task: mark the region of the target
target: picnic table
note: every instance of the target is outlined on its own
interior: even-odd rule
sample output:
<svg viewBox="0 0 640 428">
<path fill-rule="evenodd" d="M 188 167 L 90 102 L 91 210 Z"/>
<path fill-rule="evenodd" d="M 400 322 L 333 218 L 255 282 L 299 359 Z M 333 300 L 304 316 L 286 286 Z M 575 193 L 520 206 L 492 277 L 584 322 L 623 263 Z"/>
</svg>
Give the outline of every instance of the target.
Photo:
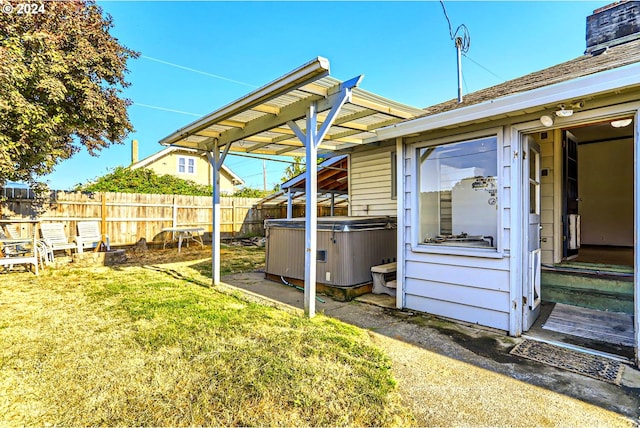
<svg viewBox="0 0 640 428">
<path fill-rule="evenodd" d="M 185 241 L 188 248 L 189 241 L 199 242 L 201 246 L 204 246 L 202 239 L 202 235 L 204 232 L 204 228 L 200 227 L 171 227 L 169 228 L 163 228 L 164 236 L 163 249 L 166 248 L 167 243 L 174 242 L 177 238 L 178 244 L 178 252 L 181 251 L 182 242 Z"/>
</svg>

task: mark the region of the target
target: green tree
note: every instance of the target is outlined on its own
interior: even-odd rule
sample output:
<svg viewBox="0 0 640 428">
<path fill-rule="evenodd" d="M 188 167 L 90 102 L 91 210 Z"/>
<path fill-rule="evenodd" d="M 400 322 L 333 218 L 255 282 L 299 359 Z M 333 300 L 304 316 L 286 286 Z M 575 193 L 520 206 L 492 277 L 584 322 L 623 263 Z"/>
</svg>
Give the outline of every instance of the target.
<svg viewBox="0 0 640 428">
<path fill-rule="evenodd" d="M 244 187 L 234 192 L 232 196 L 236 197 L 251 198 L 263 198 L 274 192 L 272 191 L 266 191 L 250 187 Z"/>
<path fill-rule="evenodd" d="M 283 177 L 281 177 L 281 182 L 283 183 L 289 180 L 306 171 L 305 165 L 303 157 L 293 157 L 292 163 L 288 165 L 285 169 L 283 173 Z"/>
<path fill-rule="evenodd" d="M 37 177 L 51 172 L 55 166 L 84 147 L 93 155 L 113 143 L 121 143 L 133 129 L 126 111 L 130 101 L 121 97 L 122 90 L 129 85 L 125 80 L 126 64 L 129 59 L 138 57 L 137 53 L 121 45 L 109 32 L 113 25 L 112 18 L 91 0 L 45 2 L 32 14 L 5 13 L 0 13 L 0 185 L 7 181 L 24 181 L 33 183 Z M 10 3 L 2 2 L 4 8 L 11 7 Z"/>
<path fill-rule="evenodd" d="M 140 193 L 147 194 L 170 194 L 191 195 L 210 196 L 212 193 L 212 187 L 198 184 L 192 181 L 181 179 L 171 175 L 158 175 L 152 170 L 143 168 L 131 169 L 120 166 L 115 168 L 112 172 L 96 179 L 92 182 L 84 184 L 77 185 L 74 190 L 79 191 L 102 192 Z"/>
</svg>

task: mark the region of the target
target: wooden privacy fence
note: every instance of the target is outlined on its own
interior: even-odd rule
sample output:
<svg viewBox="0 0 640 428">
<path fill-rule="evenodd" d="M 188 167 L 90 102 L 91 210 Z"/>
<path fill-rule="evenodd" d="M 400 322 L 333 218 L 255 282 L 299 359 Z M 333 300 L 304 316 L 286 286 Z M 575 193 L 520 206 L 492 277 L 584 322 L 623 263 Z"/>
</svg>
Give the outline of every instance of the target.
<svg viewBox="0 0 640 428">
<path fill-rule="evenodd" d="M 74 192 L 52 191 L 40 206 L 33 193 L 27 189 L 3 188 L 1 195 L 4 199 L 0 203 L 0 219 L 19 219 L 30 218 L 37 219 L 41 222 L 64 222 L 68 237 L 76 236 L 76 222 L 94 220 L 105 224 L 112 245 L 132 245 L 142 238 L 150 242 L 159 242 L 163 240 L 162 229 L 172 227 L 202 227 L 205 231 L 205 239 L 210 239 L 212 228 L 212 196 L 202 196 L 139 194 L 103 192 Z M 270 218 L 286 218 L 286 206 L 258 206 L 259 198 L 245 198 L 221 197 L 221 237 L 264 236 L 264 220 Z M 293 208 L 293 217 L 304 217 L 305 205 L 298 205 Z M 330 216 L 330 207 L 318 205 L 318 216 Z M 23 236 L 32 236 L 29 223 L 23 223 Z M 347 215 L 347 207 L 335 208 L 335 215 Z"/>
<path fill-rule="evenodd" d="M 89 193 L 53 191 L 39 208 L 37 201 L 27 194 L 18 197 L 4 193 L 6 198 L 0 205 L 0 218 L 7 219 L 36 218 L 41 222 L 64 222 L 68 236 L 72 237 L 76 235 L 76 222 L 81 221 L 96 220 L 104 223 L 112 245 L 132 245 L 142 238 L 150 242 L 162 241 L 162 229 L 170 227 L 202 227 L 205 231 L 205 237 L 209 238 L 212 230 L 212 197 L 204 196 L 142 194 L 102 192 Z M 261 199 L 255 198 L 243 198 L 221 197 L 221 236 L 226 237 L 264 235 L 263 212 L 253 206 Z M 30 234 L 29 230 L 22 230 L 25 235 Z"/>
</svg>

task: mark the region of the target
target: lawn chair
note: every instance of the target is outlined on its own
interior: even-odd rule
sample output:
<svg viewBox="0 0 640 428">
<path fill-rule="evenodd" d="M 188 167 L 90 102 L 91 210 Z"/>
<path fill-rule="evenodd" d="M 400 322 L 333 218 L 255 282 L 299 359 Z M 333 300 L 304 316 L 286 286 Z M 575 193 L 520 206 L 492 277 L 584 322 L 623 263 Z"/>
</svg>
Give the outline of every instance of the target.
<svg viewBox="0 0 640 428">
<path fill-rule="evenodd" d="M 105 247 L 108 252 L 110 249 L 110 244 L 108 235 L 102 235 L 100 231 L 98 221 L 84 221 L 77 223 L 77 227 L 78 235 L 74 238 L 78 246 L 78 252 L 82 253 L 84 248 L 95 248 L 99 250 L 101 246 Z"/>
<path fill-rule="evenodd" d="M 38 252 L 37 248 L 28 248 L 29 240 L 18 240 L 9 238 L 0 228 L 0 264 L 6 272 L 7 269 L 11 270 L 15 264 L 34 264 L 36 276 L 38 272 Z"/>
<path fill-rule="evenodd" d="M 78 244 L 70 241 L 66 234 L 62 223 L 42 223 L 40 226 L 40 230 L 42 237 L 42 239 L 50 249 L 52 253 L 59 250 L 69 251 L 69 254 L 74 249 L 78 252 L 80 252 Z"/>
<path fill-rule="evenodd" d="M 36 245 L 38 252 L 38 256 L 43 269 L 45 264 L 53 263 L 54 259 L 53 251 L 43 240 L 36 240 Z M 7 237 L 14 240 L 24 239 L 21 234 L 18 230 L 18 226 L 14 224 L 5 224 L 4 227 Z"/>
</svg>

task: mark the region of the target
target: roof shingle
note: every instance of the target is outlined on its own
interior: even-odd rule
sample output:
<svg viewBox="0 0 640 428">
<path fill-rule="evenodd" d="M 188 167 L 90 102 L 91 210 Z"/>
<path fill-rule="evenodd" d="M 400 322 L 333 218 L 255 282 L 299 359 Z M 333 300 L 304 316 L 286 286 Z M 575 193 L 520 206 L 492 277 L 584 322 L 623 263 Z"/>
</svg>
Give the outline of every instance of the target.
<svg viewBox="0 0 640 428">
<path fill-rule="evenodd" d="M 635 40 L 624 44 L 612 47 L 598 55 L 587 54 L 566 62 L 484 89 L 465 95 L 462 103 L 458 103 L 457 98 L 425 108 L 425 114 L 420 117 L 428 116 L 468 106 L 514 94 L 528 91 L 566 81 L 640 62 L 640 40 Z"/>
</svg>

